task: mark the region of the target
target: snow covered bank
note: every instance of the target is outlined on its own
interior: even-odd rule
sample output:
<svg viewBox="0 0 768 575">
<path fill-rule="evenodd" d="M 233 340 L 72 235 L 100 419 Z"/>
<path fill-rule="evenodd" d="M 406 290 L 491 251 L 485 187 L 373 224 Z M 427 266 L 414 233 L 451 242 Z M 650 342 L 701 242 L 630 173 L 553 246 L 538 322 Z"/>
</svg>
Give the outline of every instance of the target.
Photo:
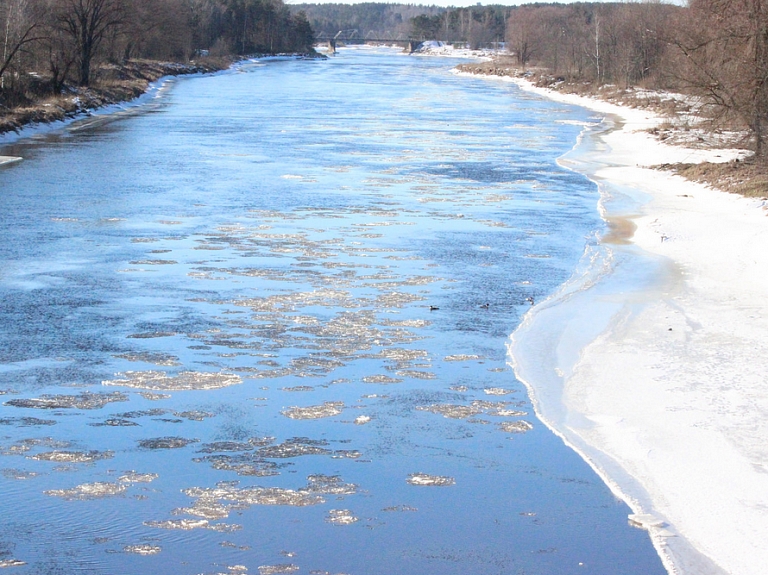
<svg viewBox="0 0 768 575">
<path fill-rule="evenodd" d="M 509 342 L 517 376 L 529 386 L 541 418 L 591 463 L 616 493 L 627 499 L 634 512 L 633 523 L 648 529 L 670 573 L 759 575 L 768 563 L 768 367 L 768 229 L 766 202 L 726 194 L 644 166 L 662 163 L 729 160 L 742 152 L 695 150 L 664 145 L 643 131 L 661 120 L 651 114 L 580 97 L 539 90 L 517 80 L 523 89 L 603 113 L 616 128 L 596 133 L 592 152 L 572 167 L 587 174 L 600 185 L 605 219 L 620 222 L 625 238 L 606 237 L 570 286 L 533 309 Z M 634 199 L 636 207 L 616 209 L 612 198 L 625 193 Z"/>
<path fill-rule="evenodd" d="M 503 52 L 503 49 L 496 50 L 490 49 L 471 49 L 466 46 L 463 47 L 440 41 L 424 41 L 412 55 L 419 55 L 438 56 L 460 58 L 467 58 L 482 61 L 490 60 L 494 57 Z"/>
<path fill-rule="evenodd" d="M 118 118 L 129 113 L 134 113 L 141 107 L 145 106 L 153 100 L 161 97 L 169 88 L 178 76 L 164 76 L 149 84 L 145 92 L 136 98 L 126 101 L 108 104 L 92 109 L 85 109 L 63 119 L 49 122 L 40 122 L 28 124 L 15 131 L 10 131 L 0 134 L 0 146 L 13 143 L 23 139 L 48 134 L 59 130 L 76 128 L 81 129 Z M 23 158 L 12 158 L 13 162 Z M 200 77 L 203 73 L 193 75 Z M 0 158 L 10 158 L 5 155 Z"/>
</svg>

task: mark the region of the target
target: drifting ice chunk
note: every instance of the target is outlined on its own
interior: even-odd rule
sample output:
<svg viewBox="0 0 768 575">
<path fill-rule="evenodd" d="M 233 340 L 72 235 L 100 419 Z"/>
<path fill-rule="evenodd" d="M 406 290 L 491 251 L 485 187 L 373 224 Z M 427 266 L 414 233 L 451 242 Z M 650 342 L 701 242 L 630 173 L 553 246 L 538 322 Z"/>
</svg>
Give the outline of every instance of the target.
<svg viewBox="0 0 768 575">
<path fill-rule="evenodd" d="M 425 486 L 450 486 L 455 484 L 454 478 L 446 476 L 439 476 L 420 473 L 415 473 L 408 476 L 406 480 L 410 485 Z"/>
<path fill-rule="evenodd" d="M 131 545 L 123 547 L 123 551 L 127 553 L 131 553 L 141 555 L 153 555 L 158 553 L 161 551 L 161 547 L 152 545 L 144 544 L 138 545 Z"/>
<path fill-rule="evenodd" d="M 628 517 L 630 524 L 639 527 L 647 529 L 654 527 L 660 528 L 668 525 L 662 519 L 652 514 L 630 514 Z"/>
</svg>

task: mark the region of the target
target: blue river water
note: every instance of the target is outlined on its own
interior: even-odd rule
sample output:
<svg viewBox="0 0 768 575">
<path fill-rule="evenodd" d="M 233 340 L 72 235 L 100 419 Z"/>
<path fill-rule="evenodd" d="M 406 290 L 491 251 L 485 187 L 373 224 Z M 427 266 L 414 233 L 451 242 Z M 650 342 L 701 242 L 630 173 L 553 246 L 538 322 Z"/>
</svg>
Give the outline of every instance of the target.
<svg viewBox="0 0 768 575">
<path fill-rule="evenodd" d="M 645 532 L 627 525 L 628 512 L 586 464 L 536 419 L 526 393 L 507 364 L 505 342 L 528 308 L 565 282 L 602 227 L 594 184 L 556 163 L 576 143 L 584 125 L 600 120 L 581 109 L 544 101 L 510 86 L 453 76 L 451 59 L 407 57 L 392 50 L 349 49 L 326 61 L 276 60 L 246 62 L 225 73 L 172 81 L 155 95 L 120 113 L 92 117 L 0 148 L 0 154 L 25 158 L 0 169 L 0 565 L 14 573 L 175 574 L 219 573 L 409 574 L 660 574 L 665 572 Z"/>
</svg>

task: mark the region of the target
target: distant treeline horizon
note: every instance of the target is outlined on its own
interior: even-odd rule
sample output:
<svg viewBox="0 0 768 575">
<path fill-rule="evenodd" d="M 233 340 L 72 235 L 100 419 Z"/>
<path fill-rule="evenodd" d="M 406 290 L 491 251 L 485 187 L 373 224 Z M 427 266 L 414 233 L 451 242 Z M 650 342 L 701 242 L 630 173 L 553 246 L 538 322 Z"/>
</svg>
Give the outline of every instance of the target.
<svg viewBox="0 0 768 575">
<path fill-rule="evenodd" d="M 768 129 L 768 0 L 690 0 L 686 6 L 655 2 L 615 2 L 535 3 L 516 6 L 485 5 L 457 8 L 376 3 L 348 4 L 300 4 L 289 7 L 305 14 L 313 30 L 331 32 L 355 28 L 363 38 L 370 33 L 381 33 L 448 42 L 478 48 L 503 43 L 522 69 L 533 66 L 544 69 L 557 80 L 590 85 L 593 91 L 605 85 L 677 91 L 695 98 L 698 112 L 712 121 L 711 128 L 749 131 L 756 154 L 761 157 L 765 152 L 764 140 Z"/>
<path fill-rule="evenodd" d="M 0 111 L 49 95 L 61 94 L 66 86 L 90 86 L 94 80 L 92 70 L 103 62 L 119 63 L 138 58 L 185 62 L 203 55 L 228 57 L 258 53 L 313 52 L 314 37 L 321 32 L 331 35 L 341 30 L 356 29 L 361 37 L 408 37 L 442 41 L 476 48 L 503 43 L 520 68 L 535 66 L 546 70 L 554 79 L 591 86 L 593 91 L 607 84 L 677 91 L 697 98 L 698 109 L 713 120 L 713 128 L 746 129 L 751 135 L 756 153 L 761 156 L 768 123 L 768 0 L 690 0 L 686 7 L 656 2 L 615 2 L 539 3 L 516 6 L 484 5 L 456 8 L 370 2 L 358 4 L 301 4 L 286 6 L 282 0 L 0 0 L 0 23 L 3 27 L 0 75 Z"/>
</svg>

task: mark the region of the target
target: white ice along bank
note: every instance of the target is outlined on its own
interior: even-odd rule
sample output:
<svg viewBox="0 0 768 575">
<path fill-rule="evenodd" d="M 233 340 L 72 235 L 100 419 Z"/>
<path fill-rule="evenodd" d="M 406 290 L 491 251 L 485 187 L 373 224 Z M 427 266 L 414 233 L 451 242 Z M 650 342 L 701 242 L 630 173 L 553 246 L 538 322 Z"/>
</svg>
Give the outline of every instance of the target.
<svg viewBox="0 0 768 575">
<path fill-rule="evenodd" d="M 599 183 L 605 219 L 623 218 L 628 238 L 604 238 L 597 249 L 586 255 L 582 268 L 560 292 L 533 308 L 510 340 L 509 350 L 518 378 L 528 386 L 539 417 L 578 452 L 631 507 L 630 523 L 648 529 L 669 573 L 700 574 L 763 575 L 768 561 L 768 293 L 768 203 L 721 192 L 648 167 L 662 163 L 728 160 L 739 152 L 695 150 L 661 144 L 644 130 L 661 120 L 645 112 L 583 98 L 540 90 L 520 82 L 522 88 L 606 114 L 617 126 L 591 136 L 589 156 L 571 166 Z M 613 193 L 629 194 L 639 202 L 633 213 L 610 212 Z"/>
</svg>

